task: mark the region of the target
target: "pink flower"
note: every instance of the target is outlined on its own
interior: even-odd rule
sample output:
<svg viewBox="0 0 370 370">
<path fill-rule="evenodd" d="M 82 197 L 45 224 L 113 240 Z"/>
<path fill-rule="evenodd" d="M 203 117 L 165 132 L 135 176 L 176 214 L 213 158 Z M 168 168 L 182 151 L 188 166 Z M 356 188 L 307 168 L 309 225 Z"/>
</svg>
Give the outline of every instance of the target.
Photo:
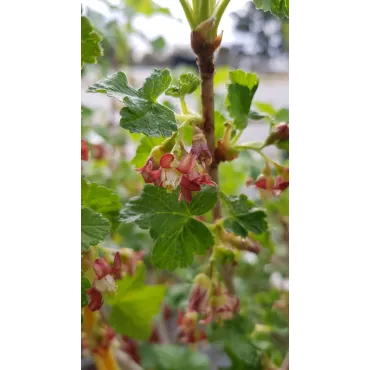
<svg viewBox="0 0 370 370">
<path fill-rule="evenodd" d="M 189 311 L 195 311 L 200 314 L 207 314 L 208 316 L 210 310 L 209 301 L 212 288 L 212 282 L 210 278 L 203 273 L 199 273 L 194 279 L 194 283 L 190 294 L 188 308 Z"/>
<path fill-rule="evenodd" d="M 202 330 L 199 330 L 198 325 L 198 316 L 197 312 L 193 311 L 187 311 L 184 315 L 180 309 L 178 315 L 178 338 L 180 342 L 185 343 L 194 343 L 203 340 L 207 339 L 206 333 Z"/>
<path fill-rule="evenodd" d="M 151 158 L 149 158 L 144 166 L 141 168 L 136 169 L 136 171 L 140 173 L 144 179 L 145 183 L 153 183 L 158 186 L 160 185 L 161 179 L 160 181 L 161 175 L 162 168 L 161 170 L 161 168 L 154 170 L 153 169 L 153 162 Z"/>
<path fill-rule="evenodd" d="M 238 297 L 230 294 L 227 290 L 223 283 L 220 282 L 216 289 L 214 296 L 212 298 L 212 308 L 213 316 L 217 322 L 219 321 L 231 319 L 238 311 L 240 306 Z"/>
<path fill-rule="evenodd" d="M 266 199 L 270 198 L 272 196 L 278 197 L 283 191 L 289 187 L 289 168 L 285 168 L 279 172 L 282 173 L 275 178 L 270 175 L 267 176 L 262 174 L 258 176 L 257 180 L 255 181 L 255 185 L 259 190 L 262 197 Z"/>
<path fill-rule="evenodd" d="M 114 256 L 114 260 L 112 268 L 103 258 L 96 259 L 93 264 L 93 269 L 97 278 L 93 282 L 92 288 L 88 289 L 87 293 L 89 297 L 89 302 L 88 306 L 90 310 L 95 311 L 100 309 L 103 303 L 102 292 L 114 292 L 116 288 L 115 281 L 113 275 L 117 274 L 121 267 L 120 255 L 118 251 Z"/>
<path fill-rule="evenodd" d="M 92 311 L 94 311 L 98 310 L 102 307 L 103 303 L 103 300 L 102 295 L 99 290 L 98 290 L 94 287 L 87 289 L 87 294 L 89 298 L 88 308 Z"/>
<path fill-rule="evenodd" d="M 178 187 L 181 181 L 182 173 L 177 170 L 176 168 L 174 155 L 167 153 L 161 157 L 160 161 L 160 165 L 162 169 L 161 176 L 161 186 L 165 188 L 170 192 Z"/>
</svg>

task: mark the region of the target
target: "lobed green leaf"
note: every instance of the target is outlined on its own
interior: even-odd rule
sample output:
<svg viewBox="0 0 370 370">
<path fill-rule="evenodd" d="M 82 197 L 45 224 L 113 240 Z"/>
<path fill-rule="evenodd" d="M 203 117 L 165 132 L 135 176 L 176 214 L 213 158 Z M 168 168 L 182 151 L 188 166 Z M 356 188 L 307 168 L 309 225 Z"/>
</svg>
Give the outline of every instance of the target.
<svg viewBox="0 0 370 370">
<path fill-rule="evenodd" d="M 165 189 L 146 184 L 140 196 L 131 199 L 125 206 L 121 213 L 121 221 L 128 223 L 135 222 L 142 228 L 150 228 L 150 233 L 155 242 L 152 254 L 152 262 L 159 268 L 164 269 L 173 270 L 177 267 L 186 267 L 192 264 L 194 253 L 203 254 L 214 242 L 213 236 L 206 226 L 201 222 L 193 218 L 193 216 L 204 214 L 214 207 L 217 201 L 217 190 L 213 187 L 203 186 L 202 191 L 195 194 L 191 203 L 182 202 L 178 203 L 179 192 L 175 191 L 171 193 L 167 193 Z"/>
<path fill-rule="evenodd" d="M 266 214 L 264 211 L 256 209 L 254 203 L 248 200 L 247 196 L 243 194 L 236 196 L 226 196 L 222 194 L 222 198 L 228 206 L 230 211 L 230 216 L 224 219 L 224 225 L 225 229 L 243 237 L 247 237 L 249 230 L 255 234 L 260 234 L 266 231 L 268 227 L 266 219 Z"/>
<path fill-rule="evenodd" d="M 107 302 L 112 308 L 109 318 L 109 322 L 116 332 L 138 340 L 145 340 L 150 336 L 151 330 L 151 322 L 154 316 L 158 313 L 166 291 L 166 286 L 162 285 L 157 285 L 153 286 L 145 285 L 145 275 L 144 264 L 138 267 L 134 276 L 126 275 L 123 280 L 118 281 L 116 295 L 113 297 L 108 297 Z"/>
<path fill-rule="evenodd" d="M 97 62 L 97 57 L 102 56 L 103 54 L 103 50 L 99 42 L 103 39 L 99 35 L 94 29 L 87 18 L 81 15 L 81 69 L 85 63 L 91 63 L 93 64 Z"/>
<path fill-rule="evenodd" d="M 81 247 L 82 251 L 87 251 L 91 245 L 92 246 L 97 245 L 100 241 L 104 240 L 110 231 L 110 222 L 100 214 L 94 212 L 91 208 L 82 207 L 81 210 Z"/>
<path fill-rule="evenodd" d="M 155 69 L 149 77 L 145 81 L 143 87 L 137 90 L 129 85 L 126 75 L 122 72 L 118 72 L 110 76 L 99 81 L 88 88 L 87 92 L 100 92 L 116 98 L 125 104 L 125 106 L 120 113 L 122 117 L 120 123 L 122 127 L 133 133 L 143 133 L 149 137 L 170 136 L 177 128 L 174 112 L 168 108 L 156 102 L 156 99 L 167 90 L 171 82 L 171 76 L 167 69 L 161 70 Z"/>
<path fill-rule="evenodd" d="M 229 73 L 230 84 L 227 87 L 226 107 L 231 117 L 234 118 L 234 124 L 240 131 L 246 128 L 248 124 L 248 118 L 253 97 L 258 87 L 259 82 L 257 75 L 251 73 L 247 73 L 241 70 L 237 70 Z"/>
</svg>

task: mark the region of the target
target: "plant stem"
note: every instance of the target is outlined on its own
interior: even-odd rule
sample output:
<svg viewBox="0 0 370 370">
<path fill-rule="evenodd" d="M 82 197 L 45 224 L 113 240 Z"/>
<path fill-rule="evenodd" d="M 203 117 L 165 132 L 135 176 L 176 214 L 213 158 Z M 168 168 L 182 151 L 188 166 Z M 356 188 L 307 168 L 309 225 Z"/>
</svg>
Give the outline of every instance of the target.
<svg viewBox="0 0 370 370">
<path fill-rule="evenodd" d="M 187 105 L 185 99 L 185 97 L 184 96 L 180 96 L 180 100 L 182 112 L 185 116 L 186 115 L 188 114 L 188 110 Z"/>
<path fill-rule="evenodd" d="M 200 54 L 198 57 L 197 62 L 201 80 L 201 99 L 202 107 L 203 127 L 203 131 L 206 138 L 208 147 L 212 155 L 212 163 L 208 170 L 211 178 L 217 185 L 219 182 L 219 177 L 218 170 L 219 164 L 215 158 L 215 147 L 214 124 L 214 90 L 213 79 L 215 66 L 214 65 L 214 55 L 212 54 L 204 53 L 204 55 Z M 218 201 L 213 209 L 213 220 L 215 221 L 222 218 L 222 214 L 220 200 Z"/>
<path fill-rule="evenodd" d="M 217 32 L 217 29 L 223 14 L 230 1 L 231 0 L 219 0 L 215 7 L 214 11 L 212 15 L 216 18 L 216 26 L 215 28 Z"/>
<path fill-rule="evenodd" d="M 212 180 L 218 185 L 219 183 L 219 163 L 215 157 L 215 146 L 214 123 L 214 88 L 213 79 L 215 67 L 214 62 L 214 46 L 206 42 L 195 30 L 192 35 L 192 47 L 197 57 L 197 61 L 201 82 L 201 98 L 202 108 L 203 130 L 207 143 L 209 149 L 212 155 L 212 162 L 208 169 L 208 172 Z M 230 294 L 235 294 L 235 289 L 233 281 L 233 270 L 228 270 L 224 264 L 222 272 L 225 284 Z M 212 211 L 214 222 L 222 218 L 222 212 L 220 198 L 218 196 L 218 200 Z"/>
<path fill-rule="evenodd" d="M 193 11 L 188 1 L 189 0 L 179 0 L 182 7 L 186 16 L 188 22 L 191 28 L 192 29 L 193 29 L 197 26 L 197 22 Z"/>
</svg>

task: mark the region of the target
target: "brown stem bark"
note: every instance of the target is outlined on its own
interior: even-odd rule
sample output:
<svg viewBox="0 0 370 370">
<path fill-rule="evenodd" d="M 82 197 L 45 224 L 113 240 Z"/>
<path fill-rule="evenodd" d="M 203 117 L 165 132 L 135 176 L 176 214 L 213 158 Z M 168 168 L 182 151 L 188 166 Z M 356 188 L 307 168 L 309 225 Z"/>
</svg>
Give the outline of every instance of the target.
<svg viewBox="0 0 370 370">
<path fill-rule="evenodd" d="M 219 184 L 219 164 L 215 157 L 214 112 L 214 89 L 213 80 L 215 67 L 214 62 L 214 53 L 221 41 L 220 37 L 212 43 L 205 41 L 200 33 L 194 31 L 192 34 L 191 44 L 193 50 L 197 57 L 197 61 L 201 82 L 201 97 L 202 107 L 203 131 L 206 138 L 208 147 L 212 155 L 212 162 L 208 169 L 208 172 L 212 180 L 217 184 Z M 224 266 L 222 272 L 226 286 L 231 294 L 235 294 L 235 288 L 233 282 L 233 267 Z M 222 212 L 220 200 L 219 198 L 216 204 L 212 211 L 214 222 L 222 217 Z"/>
<path fill-rule="evenodd" d="M 203 131 L 206 138 L 208 147 L 212 155 L 212 162 L 208 169 L 209 174 L 211 178 L 215 183 L 219 184 L 218 167 L 218 163 L 215 158 L 215 147 L 214 124 L 214 92 L 213 79 L 215 67 L 214 64 L 214 54 L 205 49 L 205 52 L 199 55 L 197 60 L 201 81 L 201 97 L 202 107 L 203 127 Z M 218 201 L 213 210 L 213 217 L 214 221 L 222 217 L 222 214 L 220 201 Z"/>
</svg>

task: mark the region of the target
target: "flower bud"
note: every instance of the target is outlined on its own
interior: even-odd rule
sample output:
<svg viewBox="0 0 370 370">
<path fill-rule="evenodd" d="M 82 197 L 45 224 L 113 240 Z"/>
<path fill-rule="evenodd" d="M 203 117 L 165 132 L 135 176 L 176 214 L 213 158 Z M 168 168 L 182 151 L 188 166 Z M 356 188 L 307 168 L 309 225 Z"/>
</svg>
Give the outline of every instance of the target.
<svg viewBox="0 0 370 370">
<path fill-rule="evenodd" d="M 273 127 L 269 135 L 266 140 L 264 145 L 267 146 L 273 144 L 277 142 L 289 140 L 289 124 L 285 122 L 283 122 Z"/>
</svg>

